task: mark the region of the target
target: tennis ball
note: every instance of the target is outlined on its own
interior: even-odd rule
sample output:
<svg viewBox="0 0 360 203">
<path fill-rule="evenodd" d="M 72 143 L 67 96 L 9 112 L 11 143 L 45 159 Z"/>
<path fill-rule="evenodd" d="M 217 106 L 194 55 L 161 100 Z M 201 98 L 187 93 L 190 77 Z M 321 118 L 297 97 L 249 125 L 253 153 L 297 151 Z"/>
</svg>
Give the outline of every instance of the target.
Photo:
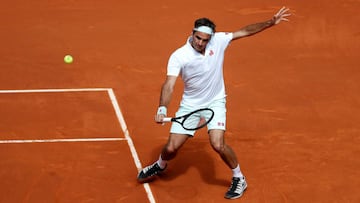
<svg viewBox="0 0 360 203">
<path fill-rule="evenodd" d="M 70 55 L 65 55 L 64 60 L 65 63 L 69 64 L 73 62 L 73 57 Z"/>
</svg>

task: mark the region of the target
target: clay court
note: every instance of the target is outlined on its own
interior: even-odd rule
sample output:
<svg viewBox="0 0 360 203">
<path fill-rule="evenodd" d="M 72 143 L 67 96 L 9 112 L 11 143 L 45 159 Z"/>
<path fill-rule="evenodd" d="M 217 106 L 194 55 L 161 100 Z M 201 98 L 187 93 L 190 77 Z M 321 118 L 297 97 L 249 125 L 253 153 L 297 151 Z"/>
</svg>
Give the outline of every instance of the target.
<svg viewBox="0 0 360 203">
<path fill-rule="evenodd" d="M 342 0 L 334 1 L 316 0 L 307 2 L 295 0 L 275 1 L 254 0 L 250 1 L 144 1 L 116 0 L 97 1 L 93 0 L 33 1 L 16 0 L 3 2 L 0 11 L 0 57 L 0 203 L 50 203 L 175 202 L 230 202 L 223 197 L 230 183 L 231 172 L 210 147 L 206 130 L 202 129 L 181 150 L 176 159 L 169 163 L 167 172 L 160 178 L 148 184 L 137 184 L 136 177 L 139 169 L 157 159 L 160 151 L 167 138 L 170 125 L 157 125 L 153 119 L 157 109 L 161 85 L 165 79 L 167 61 L 172 51 L 184 44 L 196 18 L 208 17 L 216 22 L 218 31 L 233 31 L 249 24 L 269 19 L 283 6 L 290 7 L 292 15 L 290 20 L 254 36 L 233 42 L 226 51 L 224 69 L 228 108 L 226 140 L 235 150 L 248 183 L 248 188 L 243 197 L 234 201 L 251 203 L 276 202 L 360 202 L 360 158 L 360 72 L 359 68 L 360 34 L 359 0 Z M 168 114 L 173 115 L 177 109 L 182 91 L 182 83 L 179 79 Z M 65 64 L 62 57 L 69 53 L 75 58 L 73 63 Z"/>
</svg>

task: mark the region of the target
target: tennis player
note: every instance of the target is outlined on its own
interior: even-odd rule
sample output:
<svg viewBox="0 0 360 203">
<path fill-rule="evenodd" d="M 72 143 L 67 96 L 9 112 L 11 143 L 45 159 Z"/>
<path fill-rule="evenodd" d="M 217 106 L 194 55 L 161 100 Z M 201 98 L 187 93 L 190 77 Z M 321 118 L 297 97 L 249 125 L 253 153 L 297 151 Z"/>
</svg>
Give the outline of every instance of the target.
<svg viewBox="0 0 360 203">
<path fill-rule="evenodd" d="M 223 69 L 224 53 L 230 42 L 245 37 L 250 36 L 273 26 L 283 21 L 288 21 L 287 17 L 290 16 L 288 8 L 283 7 L 269 20 L 262 22 L 249 25 L 242 28 L 234 32 L 215 32 L 215 24 L 210 20 L 206 18 L 197 19 L 194 24 L 192 34 L 187 40 L 185 45 L 173 52 L 169 59 L 167 69 L 167 76 L 165 81 L 162 86 L 159 105 L 155 118 L 156 123 L 161 123 L 167 112 L 167 107 L 170 102 L 175 84 L 178 76 L 181 76 L 184 83 L 184 90 L 180 106 L 175 116 L 180 116 L 200 108 L 211 108 L 215 113 L 214 117 L 207 126 L 211 146 L 220 156 L 225 163 L 232 171 L 232 179 L 230 187 L 225 194 L 225 198 L 230 199 L 240 198 L 247 187 L 247 183 L 243 174 L 240 169 L 240 165 L 234 152 L 230 146 L 225 143 L 224 136 L 226 128 L 226 97 L 223 73 Z M 184 129 L 180 124 L 173 122 L 170 130 L 170 134 L 167 142 L 163 148 L 158 160 L 141 170 L 138 175 L 138 181 L 142 183 L 151 181 L 157 175 L 164 171 L 167 166 L 168 161 L 172 160 L 176 155 L 178 151 L 189 138 L 194 136 L 195 131 L 189 131 Z"/>
</svg>

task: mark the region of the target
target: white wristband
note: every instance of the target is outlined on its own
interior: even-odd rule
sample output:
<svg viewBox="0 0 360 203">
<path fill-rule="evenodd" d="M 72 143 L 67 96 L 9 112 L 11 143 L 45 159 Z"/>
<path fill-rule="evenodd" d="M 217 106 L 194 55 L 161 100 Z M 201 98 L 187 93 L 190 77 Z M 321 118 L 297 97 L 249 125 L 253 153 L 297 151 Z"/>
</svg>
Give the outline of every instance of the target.
<svg viewBox="0 0 360 203">
<path fill-rule="evenodd" d="M 157 115 L 165 115 L 166 117 L 167 113 L 167 108 L 164 106 L 160 106 L 159 108 L 158 106 Z"/>
</svg>

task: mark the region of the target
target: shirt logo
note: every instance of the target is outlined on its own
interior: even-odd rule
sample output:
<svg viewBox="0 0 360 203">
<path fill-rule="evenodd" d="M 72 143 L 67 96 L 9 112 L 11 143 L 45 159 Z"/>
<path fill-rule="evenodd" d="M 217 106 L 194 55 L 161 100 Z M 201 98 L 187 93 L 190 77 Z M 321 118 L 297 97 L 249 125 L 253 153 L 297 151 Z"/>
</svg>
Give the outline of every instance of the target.
<svg viewBox="0 0 360 203">
<path fill-rule="evenodd" d="M 214 54 L 213 50 L 210 50 L 209 54 L 210 56 L 214 55 Z"/>
</svg>

